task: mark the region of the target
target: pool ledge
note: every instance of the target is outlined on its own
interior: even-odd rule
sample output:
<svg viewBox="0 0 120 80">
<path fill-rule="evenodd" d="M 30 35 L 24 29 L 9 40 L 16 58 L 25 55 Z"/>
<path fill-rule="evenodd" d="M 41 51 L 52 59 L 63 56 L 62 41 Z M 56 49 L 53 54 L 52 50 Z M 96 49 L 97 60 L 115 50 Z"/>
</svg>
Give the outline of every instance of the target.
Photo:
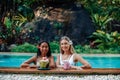
<svg viewBox="0 0 120 80">
<path fill-rule="evenodd" d="M 78 70 L 67 70 L 59 69 L 45 70 L 30 69 L 26 69 L 14 68 L 0 68 L 0 73 L 12 73 L 27 74 L 88 74 L 86 75 L 90 74 L 88 75 L 93 74 L 97 75 L 96 74 L 102 75 L 105 74 L 103 75 L 108 74 L 120 74 L 120 68 L 114 69 L 113 67 L 112 69 L 108 68 L 103 68 L 105 69 L 101 68 L 94 68 L 90 69 Z"/>
</svg>

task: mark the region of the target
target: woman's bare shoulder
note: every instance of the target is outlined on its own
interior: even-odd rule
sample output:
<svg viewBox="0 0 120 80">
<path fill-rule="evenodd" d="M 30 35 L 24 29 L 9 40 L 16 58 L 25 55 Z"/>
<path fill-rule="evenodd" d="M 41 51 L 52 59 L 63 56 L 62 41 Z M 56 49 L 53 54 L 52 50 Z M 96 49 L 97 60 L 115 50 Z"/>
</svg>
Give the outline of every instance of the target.
<svg viewBox="0 0 120 80">
<path fill-rule="evenodd" d="M 32 57 L 28 60 L 33 60 L 33 61 L 37 59 L 37 56 L 34 56 Z"/>
<path fill-rule="evenodd" d="M 73 53 L 73 56 L 80 56 L 76 53 Z"/>
<path fill-rule="evenodd" d="M 80 54 L 74 53 L 74 57 L 77 58 L 81 58 Z"/>
<path fill-rule="evenodd" d="M 30 58 L 36 59 L 37 57 L 38 56 L 34 56 Z"/>
</svg>

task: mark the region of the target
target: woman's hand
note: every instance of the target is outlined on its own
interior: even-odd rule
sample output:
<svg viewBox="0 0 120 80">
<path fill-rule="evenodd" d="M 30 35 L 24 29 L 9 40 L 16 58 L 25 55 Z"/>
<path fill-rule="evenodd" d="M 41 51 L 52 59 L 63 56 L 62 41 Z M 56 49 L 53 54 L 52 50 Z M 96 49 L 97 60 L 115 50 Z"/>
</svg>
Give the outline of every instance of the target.
<svg viewBox="0 0 120 80">
<path fill-rule="evenodd" d="M 71 66 L 72 69 L 83 70 L 80 66 Z"/>
<path fill-rule="evenodd" d="M 88 64 L 86 65 L 81 66 L 81 68 L 86 69 L 90 69 L 92 67 Z"/>
<path fill-rule="evenodd" d="M 28 68 L 29 66 L 29 64 L 25 63 L 23 64 L 22 64 L 20 68 Z"/>
</svg>

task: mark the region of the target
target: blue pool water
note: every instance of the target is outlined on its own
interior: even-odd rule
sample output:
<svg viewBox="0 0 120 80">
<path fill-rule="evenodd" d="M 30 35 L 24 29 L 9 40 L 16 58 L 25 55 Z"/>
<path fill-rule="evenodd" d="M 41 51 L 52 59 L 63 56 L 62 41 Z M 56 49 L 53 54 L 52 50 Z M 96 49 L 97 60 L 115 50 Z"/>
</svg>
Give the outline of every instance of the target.
<svg viewBox="0 0 120 80">
<path fill-rule="evenodd" d="M 88 57 L 90 56 L 84 57 L 86 56 L 82 57 L 89 62 L 91 64 L 92 68 L 120 68 L 120 56 L 118 57 L 103 57 L 105 56 L 100 57 L 96 56 L 98 57 L 92 56 Z M 31 56 L 16 55 L 0 55 L 0 67 L 15 67 L 19 68 L 22 63 L 23 62 L 33 56 L 29 55 Z M 78 63 L 76 64 L 79 66 L 82 64 Z M 55 59 L 56 61 L 56 56 Z"/>
</svg>

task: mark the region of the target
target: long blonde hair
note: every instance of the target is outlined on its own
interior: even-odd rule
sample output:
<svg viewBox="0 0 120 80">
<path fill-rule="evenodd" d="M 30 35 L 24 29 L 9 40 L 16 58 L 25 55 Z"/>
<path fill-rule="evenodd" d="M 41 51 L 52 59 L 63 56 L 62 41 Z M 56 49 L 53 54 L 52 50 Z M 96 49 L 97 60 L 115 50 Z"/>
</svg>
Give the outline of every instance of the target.
<svg viewBox="0 0 120 80">
<path fill-rule="evenodd" d="M 74 49 L 72 40 L 70 40 L 70 38 L 66 36 L 62 36 L 64 37 L 61 37 L 60 42 L 63 40 L 67 40 L 68 41 L 70 45 L 70 49 L 69 49 L 71 54 L 76 53 L 75 49 Z M 60 46 L 60 51 L 63 55 L 64 52 L 61 48 Z"/>
</svg>

